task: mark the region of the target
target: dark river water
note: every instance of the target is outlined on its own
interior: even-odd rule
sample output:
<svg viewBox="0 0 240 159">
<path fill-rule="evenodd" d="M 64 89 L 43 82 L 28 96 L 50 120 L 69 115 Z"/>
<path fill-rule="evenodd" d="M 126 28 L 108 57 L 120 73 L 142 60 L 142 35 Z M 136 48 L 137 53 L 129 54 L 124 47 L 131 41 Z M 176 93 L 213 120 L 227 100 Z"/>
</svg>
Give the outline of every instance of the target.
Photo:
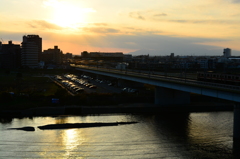
<svg viewBox="0 0 240 159">
<path fill-rule="evenodd" d="M 106 159 L 119 158 L 124 159 L 128 158 L 135 159 L 167 158 L 172 159 L 191 159 L 195 158 L 204 159 L 221 158 L 225 159 L 229 158 L 233 158 L 233 143 L 232 139 L 233 129 L 233 112 L 209 112 L 205 113 L 191 113 L 178 115 L 174 114 L 156 115 L 120 115 L 78 116 L 40 117 L 28 118 L 1 119 L 0 124 L 0 159 L 15 158 L 35 158 L 80 159 L 87 158 L 91 159 L 100 158 Z M 41 130 L 37 127 L 49 124 L 72 123 L 118 122 L 131 122 L 133 121 L 138 123 L 114 126 L 82 128 L 62 129 L 48 130 Z M 16 128 L 30 126 L 35 127 L 35 131 L 11 130 L 7 128 Z"/>
</svg>

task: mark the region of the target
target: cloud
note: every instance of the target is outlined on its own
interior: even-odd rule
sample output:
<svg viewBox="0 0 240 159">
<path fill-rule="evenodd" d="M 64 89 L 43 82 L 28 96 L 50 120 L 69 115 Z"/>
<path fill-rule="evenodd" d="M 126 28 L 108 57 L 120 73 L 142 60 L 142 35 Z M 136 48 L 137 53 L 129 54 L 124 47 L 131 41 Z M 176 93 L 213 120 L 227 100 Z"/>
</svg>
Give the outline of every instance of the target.
<svg viewBox="0 0 240 159">
<path fill-rule="evenodd" d="M 106 23 L 89 23 L 96 26 L 108 26 L 108 24 Z"/>
<path fill-rule="evenodd" d="M 84 31 L 92 33 L 101 33 L 99 34 L 103 33 L 106 34 L 117 33 L 121 32 L 119 30 L 112 28 L 98 27 L 84 27 L 83 30 Z"/>
<path fill-rule="evenodd" d="M 42 30 L 48 29 L 55 30 L 59 30 L 63 29 L 63 28 L 55 24 L 47 22 L 48 21 L 42 20 L 33 20 L 27 23 L 31 28 L 38 29 L 44 29 Z"/>
<path fill-rule="evenodd" d="M 79 37 L 79 36 L 72 37 L 72 40 L 79 42 L 79 44 L 84 43 L 84 45 L 90 46 L 94 48 L 101 48 L 99 51 L 103 50 L 107 48 L 120 48 L 119 50 L 146 50 L 152 50 L 145 52 L 145 54 L 156 55 L 160 56 L 161 55 L 168 55 L 171 53 L 175 53 L 175 55 L 197 55 L 195 56 L 202 55 L 222 55 L 222 51 L 223 47 L 217 46 L 204 45 L 203 43 L 210 43 L 216 41 L 220 41 L 219 39 L 197 38 L 176 37 L 172 37 L 164 35 L 156 35 L 149 33 L 150 34 L 145 33 L 144 35 L 140 34 L 131 35 L 121 34 L 111 34 L 92 36 L 87 35 Z M 82 48 L 80 49 L 84 49 L 83 45 Z M 141 53 L 144 54 L 144 52 Z M 224 44 L 224 40 L 223 41 Z"/>
<path fill-rule="evenodd" d="M 182 23 L 186 23 L 201 24 L 199 23 L 204 24 L 236 24 L 240 23 L 240 21 L 226 20 L 188 20 L 181 19 L 177 20 L 163 20 L 166 21 L 171 22 Z"/>
<path fill-rule="evenodd" d="M 129 15 L 129 17 L 140 20 L 145 20 L 145 18 L 138 12 L 130 12 Z"/>
<path fill-rule="evenodd" d="M 58 45 L 63 51 L 76 53 L 80 50 L 94 51 L 97 48 L 98 51 L 111 51 L 115 49 L 113 48 L 118 48 L 119 51 L 128 50 L 142 50 L 138 53 L 144 54 L 157 55 L 159 56 L 164 55 L 168 55 L 171 53 L 175 53 L 175 55 L 196 55 L 194 56 L 202 55 L 222 55 L 223 48 L 228 47 L 232 48 L 235 56 L 240 55 L 240 52 L 233 48 L 233 46 L 229 46 L 226 39 L 219 39 L 197 38 L 174 37 L 163 35 L 158 35 L 151 33 L 146 33 L 142 34 L 141 32 L 137 33 L 137 31 L 134 35 L 120 34 L 109 34 L 108 32 L 118 32 L 120 31 L 112 28 L 95 28 L 87 27 L 86 30 L 94 31 L 101 34 L 95 35 L 87 35 L 81 34 L 81 36 L 76 34 L 75 35 L 69 34 L 64 35 L 57 33 L 36 33 L 43 38 L 43 48 L 46 49 L 54 45 Z M 4 38 L 5 43 L 9 40 L 13 40 L 15 44 L 19 44 L 22 40 L 23 33 L 4 32 L 0 30 L 1 32 L 1 38 Z M 220 43 L 221 41 L 221 45 L 207 45 L 210 43 Z M 49 44 L 47 43 L 52 42 Z"/>
<path fill-rule="evenodd" d="M 196 19 L 171 19 L 171 16 L 167 16 L 169 15 L 165 13 L 157 13 L 157 11 L 152 10 L 148 10 L 146 11 L 141 11 L 131 12 L 129 13 L 129 17 L 132 18 L 139 20 L 151 21 L 160 22 L 166 22 L 183 23 L 201 24 L 239 24 L 240 22 L 240 20 L 232 20 L 228 19 L 214 20 Z M 237 16 L 240 14 L 237 14 L 233 16 Z M 238 0 L 239 1 L 240 3 L 240 0 Z M 165 18 L 166 17 L 168 18 Z"/>
<path fill-rule="evenodd" d="M 127 35 L 142 35 L 155 34 L 159 34 L 163 33 L 163 31 L 158 29 L 159 28 L 155 29 L 151 29 L 149 28 L 147 29 L 139 27 L 127 27 L 123 26 L 122 28 L 121 26 L 121 34 L 124 35 L 124 34 Z"/>
<path fill-rule="evenodd" d="M 197 24 L 239 24 L 240 22 L 240 20 L 236 19 L 234 20 L 228 17 L 221 17 L 213 18 L 210 20 L 209 21 L 209 17 L 203 17 L 201 18 L 197 17 L 193 17 L 184 19 L 182 18 L 184 14 L 180 15 L 181 18 L 176 18 L 177 15 L 173 14 L 172 15 L 172 16 L 166 13 L 156 10 L 140 10 L 138 11 L 130 12 L 128 13 L 130 18 L 134 18 L 134 19 L 147 21 L 158 22 L 170 22 L 179 23 L 183 23 L 188 24 L 186 23 Z M 233 0 L 236 2 L 240 3 L 240 0 Z M 239 16 L 239 14 L 234 14 L 235 17 Z"/>
<path fill-rule="evenodd" d="M 132 18 L 140 20 L 157 20 L 163 17 L 167 16 L 167 14 L 165 13 L 154 10 L 147 10 L 143 11 L 139 11 L 129 12 L 129 17 Z"/>
<path fill-rule="evenodd" d="M 240 3 L 240 0 L 232 0 L 233 3 Z"/>
<path fill-rule="evenodd" d="M 157 17 L 167 16 L 167 14 L 163 13 L 159 13 L 161 14 L 156 14 L 152 16 Z"/>
<path fill-rule="evenodd" d="M 0 38 L 4 43 L 8 43 L 6 42 L 9 40 L 13 41 L 14 44 L 20 44 L 21 41 L 24 34 L 25 33 L 19 32 L 12 32 L 0 30 L 1 34 Z"/>
</svg>

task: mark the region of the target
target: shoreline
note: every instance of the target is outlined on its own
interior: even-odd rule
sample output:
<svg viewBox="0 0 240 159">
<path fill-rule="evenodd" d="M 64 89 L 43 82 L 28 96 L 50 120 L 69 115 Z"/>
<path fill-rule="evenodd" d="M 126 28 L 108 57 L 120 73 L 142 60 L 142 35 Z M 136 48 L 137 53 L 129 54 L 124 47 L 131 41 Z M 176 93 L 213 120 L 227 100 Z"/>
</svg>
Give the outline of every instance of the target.
<svg viewBox="0 0 240 159">
<path fill-rule="evenodd" d="M 234 104 L 211 103 L 200 103 L 196 104 L 193 103 L 188 105 L 168 106 L 159 106 L 149 103 L 137 103 L 133 104 L 124 104 L 108 106 L 81 106 L 73 105 L 69 106 L 49 107 L 40 107 L 32 108 L 24 110 L 0 110 L 0 117 L 26 117 L 47 116 L 70 115 L 83 115 L 104 114 L 155 114 L 176 113 L 180 113 L 201 112 L 205 112 L 228 111 L 233 111 L 234 107 Z"/>
</svg>

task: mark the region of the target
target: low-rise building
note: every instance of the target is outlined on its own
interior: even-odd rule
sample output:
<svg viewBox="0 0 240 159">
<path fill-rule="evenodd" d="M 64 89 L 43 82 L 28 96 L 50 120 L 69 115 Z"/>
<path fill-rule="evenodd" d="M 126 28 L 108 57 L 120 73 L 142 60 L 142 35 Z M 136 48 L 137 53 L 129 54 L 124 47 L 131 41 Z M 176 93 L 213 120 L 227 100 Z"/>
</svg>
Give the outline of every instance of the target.
<svg viewBox="0 0 240 159">
<path fill-rule="evenodd" d="M 96 60 L 112 61 L 115 61 L 122 62 L 124 57 L 124 54 L 121 52 L 92 52 L 88 53 L 87 51 L 83 51 L 81 54 L 82 59 L 83 58 L 86 58 Z"/>
<path fill-rule="evenodd" d="M 53 64 L 61 64 L 62 62 L 63 55 L 62 51 L 57 47 L 59 46 L 54 46 L 54 47 L 52 50 L 51 48 L 47 50 L 44 50 L 41 56 L 41 60 L 48 64 L 50 63 Z"/>
</svg>

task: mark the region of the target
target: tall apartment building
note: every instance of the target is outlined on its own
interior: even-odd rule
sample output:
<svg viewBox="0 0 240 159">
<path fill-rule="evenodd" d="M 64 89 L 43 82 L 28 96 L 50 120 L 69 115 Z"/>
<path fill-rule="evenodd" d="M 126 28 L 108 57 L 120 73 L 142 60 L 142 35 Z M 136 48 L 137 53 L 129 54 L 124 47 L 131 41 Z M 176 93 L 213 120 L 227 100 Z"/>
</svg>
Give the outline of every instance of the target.
<svg viewBox="0 0 240 159">
<path fill-rule="evenodd" d="M 20 45 L 13 44 L 12 41 L 9 41 L 8 44 L 2 44 L 0 41 L 0 68 L 19 68 L 21 65 L 21 50 Z"/>
<path fill-rule="evenodd" d="M 38 67 L 39 58 L 41 54 L 42 50 L 42 38 L 41 38 L 37 35 L 26 35 L 28 36 L 23 36 L 22 49 L 22 53 L 21 58 L 22 66 L 25 67 L 35 68 Z"/>
<path fill-rule="evenodd" d="M 232 56 L 231 53 L 231 49 L 227 48 L 226 47 L 223 51 L 223 56 L 227 58 Z"/>
</svg>

